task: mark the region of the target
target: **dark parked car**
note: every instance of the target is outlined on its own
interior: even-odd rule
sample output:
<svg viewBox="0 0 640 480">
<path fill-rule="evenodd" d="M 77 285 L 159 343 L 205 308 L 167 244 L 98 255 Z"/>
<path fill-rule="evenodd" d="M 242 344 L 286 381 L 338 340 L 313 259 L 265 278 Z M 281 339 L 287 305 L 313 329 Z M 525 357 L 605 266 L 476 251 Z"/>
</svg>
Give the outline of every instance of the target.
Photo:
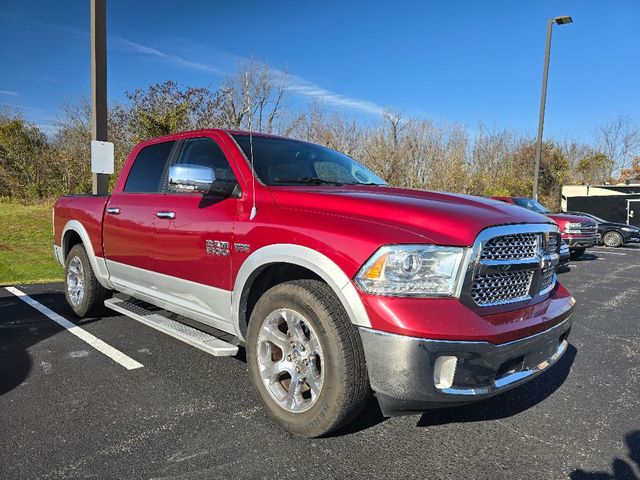
<svg viewBox="0 0 640 480">
<path fill-rule="evenodd" d="M 635 243 L 640 242 L 640 228 L 622 223 L 610 222 L 594 215 L 582 212 L 562 212 L 565 213 L 586 216 L 596 221 L 597 222 L 598 230 L 602 238 L 602 243 L 608 247 L 618 247 L 628 243 Z"/>
</svg>

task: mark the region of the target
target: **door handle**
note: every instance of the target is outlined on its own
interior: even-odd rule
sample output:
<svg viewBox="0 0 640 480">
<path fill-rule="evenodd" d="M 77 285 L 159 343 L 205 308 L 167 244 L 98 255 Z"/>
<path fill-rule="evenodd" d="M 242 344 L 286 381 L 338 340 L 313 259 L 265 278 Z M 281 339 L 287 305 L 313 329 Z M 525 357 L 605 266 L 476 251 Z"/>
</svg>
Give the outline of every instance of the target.
<svg viewBox="0 0 640 480">
<path fill-rule="evenodd" d="M 106 212 L 113 215 L 119 215 L 121 211 L 119 207 L 108 207 L 107 209 L 106 207 Z"/>
<path fill-rule="evenodd" d="M 175 212 L 169 211 L 159 211 L 155 213 L 158 218 L 167 219 L 174 219 L 175 217 Z"/>
</svg>

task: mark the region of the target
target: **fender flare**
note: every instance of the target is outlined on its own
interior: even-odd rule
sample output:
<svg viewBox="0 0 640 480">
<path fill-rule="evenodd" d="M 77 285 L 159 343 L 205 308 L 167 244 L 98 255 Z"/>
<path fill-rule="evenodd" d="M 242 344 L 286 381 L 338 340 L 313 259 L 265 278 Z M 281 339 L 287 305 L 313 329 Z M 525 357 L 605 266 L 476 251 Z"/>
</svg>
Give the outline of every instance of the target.
<svg viewBox="0 0 640 480">
<path fill-rule="evenodd" d="M 307 247 L 291 244 L 273 244 L 254 251 L 243 263 L 236 277 L 232 294 L 232 321 L 239 337 L 243 338 L 240 322 L 240 310 L 243 293 L 247 284 L 257 273 L 270 264 L 277 263 L 287 263 L 296 265 L 306 268 L 319 276 L 331 287 L 345 309 L 352 323 L 359 326 L 371 327 L 369 317 L 358 293 L 351 280 L 336 263 L 322 253 Z"/>
<path fill-rule="evenodd" d="M 101 285 L 108 289 L 113 289 L 114 287 L 109 280 L 109 275 L 104 258 L 96 256 L 89 236 L 84 226 L 77 220 L 69 220 L 64 227 L 61 236 L 61 258 L 63 266 L 66 260 L 65 256 L 66 246 L 66 234 L 71 231 L 79 235 L 88 257 L 96 278 Z"/>
</svg>

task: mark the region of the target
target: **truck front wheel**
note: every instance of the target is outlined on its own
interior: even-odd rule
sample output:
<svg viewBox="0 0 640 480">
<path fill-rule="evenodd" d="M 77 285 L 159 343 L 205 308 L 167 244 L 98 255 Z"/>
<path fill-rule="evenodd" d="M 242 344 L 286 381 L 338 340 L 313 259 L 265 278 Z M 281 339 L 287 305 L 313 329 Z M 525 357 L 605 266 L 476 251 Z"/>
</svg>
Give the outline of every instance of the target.
<svg viewBox="0 0 640 480">
<path fill-rule="evenodd" d="M 316 280 L 297 280 L 276 285 L 263 294 L 253 309 L 247 331 L 247 360 L 252 381 L 268 415 L 278 424 L 290 432 L 305 437 L 317 437 L 342 427 L 359 414 L 369 398 L 370 390 L 362 346 L 357 328 L 352 324 L 342 306 L 328 285 Z"/>
<path fill-rule="evenodd" d="M 98 316 L 105 311 L 104 302 L 110 296 L 111 291 L 105 288 L 97 281 L 84 246 L 79 243 L 71 248 L 65 260 L 65 297 L 69 305 L 77 316 L 82 318 L 87 317 Z"/>
</svg>

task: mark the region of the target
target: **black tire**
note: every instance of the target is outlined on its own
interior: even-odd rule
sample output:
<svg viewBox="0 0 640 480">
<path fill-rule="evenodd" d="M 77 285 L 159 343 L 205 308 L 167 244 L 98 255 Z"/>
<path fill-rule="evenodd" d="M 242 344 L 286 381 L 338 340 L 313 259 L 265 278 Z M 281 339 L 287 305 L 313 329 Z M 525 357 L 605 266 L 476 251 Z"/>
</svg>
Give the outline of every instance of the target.
<svg viewBox="0 0 640 480">
<path fill-rule="evenodd" d="M 605 246 L 610 247 L 618 247 L 622 246 L 624 242 L 624 238 L 619 232 L 615 231 L 609 231 L 604 234 L 603 238 L 603 242 Z"/>
<path fill-rule="evenodd" d="M 358 330 L 353 324 L 329 286 L 318 280 L 296 280 L 274 286 L 261 296 L 253 309 L 248 327 L 246 349 L 250 377 L 269 417 L 279 425 L 293 434 L 305 437 L 318 437 L 340 428 L 347 424 L 361 412 L 371 396 L 363 350 Z M 280 309 L 289 309 L 301 315 L 315 332 L 322 349 L 323 386 L 309 410 L 294 413 L 280 406 L 268 391 L 261 377 L 258 361 L 258 337 L 264 321 L 271 314 Z"/>
<path fill-rule="evenodd" d="M 575 260 L 576 259 L 580 258 L 585 252 L 586 250 L 586 248 L 576 248 L 570 250 L 570 258 Z"/>
<path fill-rule="evenodd" d="M 112 291 L 105 288 L 98 282 L 92 268 L 87 254 L 83 245 L 77 244 L 71 248 L 65 260 L 65 297 L 68 304 L 76 315 L 82 318 L 99 316 L 107 310 L 103 302 L 112 295 Z M 70 278 L 69 274 L 70 264 L 76 259 L 82 264 L 82 275 L 84 288 L 82 299 L 75 303 L 71 298 L 69 286 Z"/>
</svg>

